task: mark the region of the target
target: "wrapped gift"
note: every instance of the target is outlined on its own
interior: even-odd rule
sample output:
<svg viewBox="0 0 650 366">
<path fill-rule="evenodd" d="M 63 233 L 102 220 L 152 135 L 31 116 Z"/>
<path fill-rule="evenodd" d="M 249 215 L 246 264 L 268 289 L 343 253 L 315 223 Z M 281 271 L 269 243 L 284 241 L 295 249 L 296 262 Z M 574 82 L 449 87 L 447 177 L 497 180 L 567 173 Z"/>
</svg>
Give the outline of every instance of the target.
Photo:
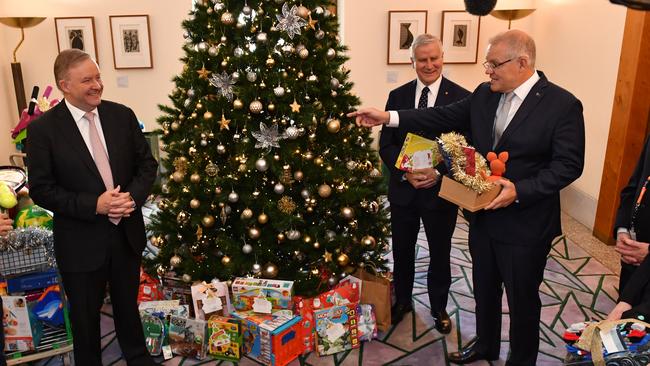
<svg viewBox="0 0 650 366">
<path fill-rule="evenodd" d="M 5 341 L 5 351 L 26 351 L 35 350 L 39 343 L 43 333 L 41 324 L 28 308 L 27 301 L 24 296 L 2 296 L 3 306 L 3 322 Z"/>
<path fill-rule="evenodd" d="M 179 278 L 174 277 L 173 271 L 169 273 L 162 278 L 162 288 L 164 300 L 179 300 L 181 305 L 189 305 L 189 317 L 195 317 L 194 310 L 192 306 L 191 308 L 192 303 L 191 286 L 187 283 L 183 281 Z"/>
<path fill-rule="evenodd" d="M 490 178 L 491 172 L 485 158 L 472 147 L 468 145 L 465 139 L 462 135 L 453 132 L 440 135 L 438 139 L 439 151 L 452 177 L 444 177 L 439 193 L 440 197 L 472 212 L 476 211 L 485 207 L 499 194 L 501 187 L 492 183 Z"/>
<path fill-rule="evenodd" d="M 226 316 L 232 311 L 229 293 L 227 284 L 218 280 L 214 280 L 209 283 L 203 282 L 192 285 L 191 288 L 192 299 L 194 311 L 196 318 L 204 320 L 208 319 L 213 315 L 222 316 Z"/>
<path fill-rule="evenodd" d="M 151 301 L 159 301 L 165 299 L 162 290 L 162 288 L 159 282 L 149 275 L 141 268 L 140 271 L 140 282 L 137 300 L 138 304 L 142 302 Z"/>
<path fill-rule="evenodd" d="M 271 313 L 273 309 L 282 309 L 293 310 L 293 281 L 263 279 L 238 277 L 233 281 L 232 285 L 233 305 L 236 311 L 243 311 L 254 310 L 258 312 Z"/>
<path fill-rule="evenodd" d="M 378 332 L 376 319 L 373 305 L 369 304 L 360 304 L 358 310 L 358 335 L 359 341 L 370 341 L 377 337 Z"/>
<path fill-rule="evenodd" d="M 438 151 L 438 147 L 437 142 L 420 136 L 413 133 L 407 133 L 407 134 L 396 162 L 395 167 L 401 170 L 409 172 L 416 169 L 432 168 L 439 163 L 441 157 Z"/>
<path fill-rule="evenodd" d="M 244 312 L 233 312 L 232 315 L 240 319 L 242 323 L 244 345 L 244 352 L 248 357 L 252 358 L 265 365 L 274 366 L 283 366 L 289 363 L 295 359 L 302 353 L 303 349 L 300 334 L 301 331 L 300 316 L 296 316 L 279 312 L 272 314 L 260 314 L 253 311 L 248 311 Z"/>
<path fill-rule="evenodd" d="M 169 341 L 171 349 L 174 354 L 201 360 L 206 357 L 207 349 L 207 323 L 205 320 L 195 319 L 179 316 L 171 315 L 169 323 Z"/>
<path fill-rule="evenodd" d="M 241 357 L 242 335 L 240 321 L 237 319 L 218 316 L 211 316 L 208 321 L 208 353 L 211 357 L 222 360 L 238 362 Z"/>
<path fill-rule="evenodd" d="M 333 354 L 359 347 L 358 330 L 357 326 L 358 322 L 357 308 L 358 302 L 346 305 L 336 306 L 320 310 L 314 310 L 315 328 L 317 337 L 316 346 L 316 350 L 320 356 Z"/>
<path fill-rule="evenodd" d="M 144 302 L 140 303 L 139 308 L 140 316 L 145 336 L 145 340 L 146 346 L 150 354 L 154 356 L 159 356 L 162 352 L 162 348 L 169 343 L 168 338 L 168 332 L 169 318 L 173 315 L 187 317 L 189 314 L 188 305 L 179 305 L 179 300 L 168 300 L 164 301 L 158 301 Z"/>
</svg>

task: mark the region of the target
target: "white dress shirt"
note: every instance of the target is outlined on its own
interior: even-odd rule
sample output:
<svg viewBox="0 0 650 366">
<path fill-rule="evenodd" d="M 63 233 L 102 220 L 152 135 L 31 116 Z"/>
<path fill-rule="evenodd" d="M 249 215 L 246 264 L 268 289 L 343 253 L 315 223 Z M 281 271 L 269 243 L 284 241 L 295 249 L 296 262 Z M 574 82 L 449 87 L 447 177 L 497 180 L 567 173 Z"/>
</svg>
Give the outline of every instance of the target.
<svg viewBox="0 0 650 366">
<path fill-rule="evenodd" d="M 89 128 L 88 124 L 89 122 L 84 116 L 86 112 L 76 107 L 64 99 L 65 102 L 74 120 L 91 155 L 94 158 L 90 141 Z M 94 108 L 91 112 L 95 115 L 94 122 L 104 149 L 107 153 L 107 156 L 110 156 L 108 154 L 105 140 L 97 109 L 98 108 Z"/>
<path fill-rule="evenodd" d="M 441 83 L 442 75 L 438 79 L 428 86 L 429 88 L 427 107 L 433 107 L 435 104 Z M 414 104 L 414 108 L 418 108 L 419 101 L 422 91 L 426 85 L 418 78 L 416 78 L 416 86 Z"/>
</svg>

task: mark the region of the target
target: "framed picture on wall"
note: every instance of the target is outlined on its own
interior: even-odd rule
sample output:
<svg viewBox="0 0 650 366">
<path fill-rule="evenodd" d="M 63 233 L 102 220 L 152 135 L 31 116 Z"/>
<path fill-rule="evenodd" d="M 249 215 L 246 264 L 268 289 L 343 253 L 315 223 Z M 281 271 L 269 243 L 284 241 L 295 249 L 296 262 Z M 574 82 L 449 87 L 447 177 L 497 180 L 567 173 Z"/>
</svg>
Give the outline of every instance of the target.
<svg viewBox="0 0 650 366">
<path fill-rule="evenodd" d="M 442 22 L 441 39 L 443 44 L 444 54 L 444 63 L 449 64 L 473 64 L 477 63 L 478 42 L 480 29 L 480 17 L 472 15 L 464 11 L 442 11 Z"/>
<path fill-rule="evenodd" d="M 66 49 L 75 48 L 79 49 L 87 53 L 97 62 L 97 54 L 94 19 L 91 15 L 87 17 L 55 17 L 55 26 L 57 37 L 57 44 L 59 52 Z"/>
<path fill-rule="evenodd" d="M 410 47 L 415 38 L 420 34 L 425 33 L 427 29 L 427 10 L 409 10 L 407 11 L 389 11 L 388 32 L 388 41 L 387 64 L 410 64 Z"/>
<path fill-rule="evenodd" d="M 115 69 L 140 69 L 153 68 L 150 33 L 149 28 L 149 19 L 148 15 L 121 15 L 117 16 L 109 16 L 114 65 Z"/>
</svg>

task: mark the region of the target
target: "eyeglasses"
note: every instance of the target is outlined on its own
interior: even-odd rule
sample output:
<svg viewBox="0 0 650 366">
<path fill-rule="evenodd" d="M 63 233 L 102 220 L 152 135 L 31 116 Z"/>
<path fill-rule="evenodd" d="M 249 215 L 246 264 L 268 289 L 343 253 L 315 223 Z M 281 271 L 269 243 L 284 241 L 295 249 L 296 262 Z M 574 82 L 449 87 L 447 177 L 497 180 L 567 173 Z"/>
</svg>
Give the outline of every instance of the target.
<svg viewBox="0 0 650 366">
<path fill-rule="evenodd" d="M 489 62 L 487 61 L 482 64 L 487 71 L 491 70 L 493 71 L 505 64 L 515 59 L 516 58 L 512 58 L 497 64 L 492 63 L 494 62 Z"/>
</svg>

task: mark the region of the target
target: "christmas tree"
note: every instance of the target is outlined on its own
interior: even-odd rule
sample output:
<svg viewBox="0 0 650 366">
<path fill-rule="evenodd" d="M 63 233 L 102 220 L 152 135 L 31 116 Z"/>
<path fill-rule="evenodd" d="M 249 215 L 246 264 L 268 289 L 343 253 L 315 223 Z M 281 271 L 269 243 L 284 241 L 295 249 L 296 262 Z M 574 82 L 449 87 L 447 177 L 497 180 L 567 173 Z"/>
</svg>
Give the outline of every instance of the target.
<svg viewBox="0 0 650 366">
<path fill-rule="evenodd" d="M 297 294 L 309 295 L 326 290 L 344 276 L 360 267 L 381 271 L 385 266 L 382 256 L 386 249 L 387 217 L 379 199 L 382 189 L 381 167 L 367 130 L 359 128 L 346 115 L 360 102 L 350 91 L 349 72 L 343 67 L 346 57 L 338 36 L 336 16 L 328 10 L 328 0 L 214 0 L 198 2 L 183 24 L 186 40 L 183 72 L 174 79 L 176 86 L 170 95 L 171 105 L 161 107 L 164 115 L 159 118 L 165 156 L 161 162 L 169 173 L 160 188 L 158 206 L 150 224 L 151 242 L 160 249 L 155 259 L 147 263 L 161 274 L 172 270 L 186 281 L 218 279 L 231 280 L 238 275 L 294 280 Z"/>
</svg>

